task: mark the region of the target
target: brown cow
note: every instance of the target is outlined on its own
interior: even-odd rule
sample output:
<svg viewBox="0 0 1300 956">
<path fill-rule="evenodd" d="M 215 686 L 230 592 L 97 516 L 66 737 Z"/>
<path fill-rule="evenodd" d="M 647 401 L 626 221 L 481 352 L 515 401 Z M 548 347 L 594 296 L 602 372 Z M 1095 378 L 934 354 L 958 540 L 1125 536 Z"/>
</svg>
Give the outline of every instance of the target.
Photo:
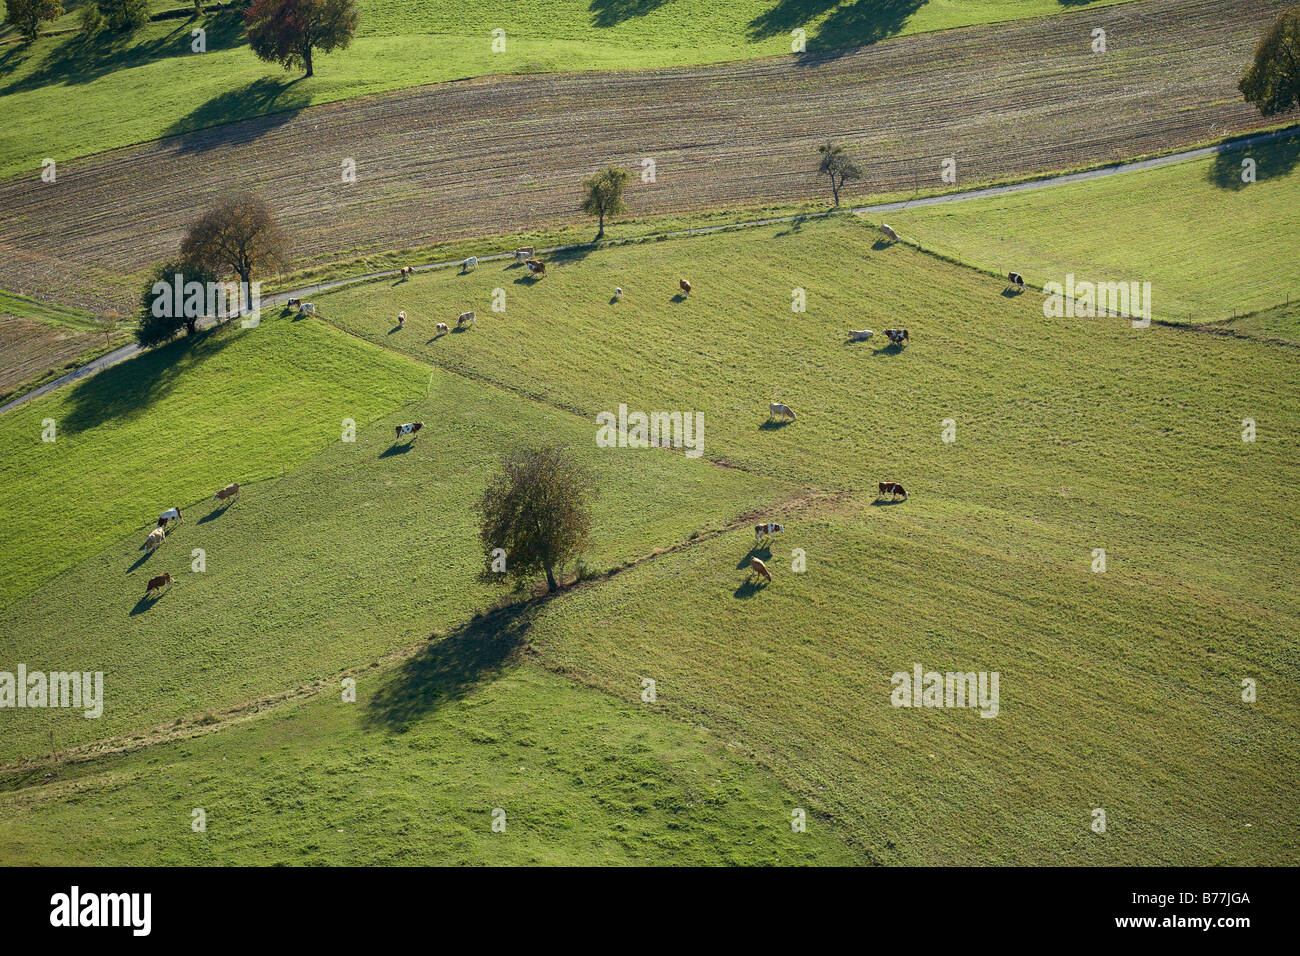
<svg viewBox="0 0 1300 956">
<path fill-rule="evenodd" d="M 231 483 L 214 494 L 214 500 L 225 501 L 232 499 L 238 496 L 240 492 L 240 486 L 236 483 Z"/>
<path fill-rule="evenodd" d="M 529 259 L 524 262 L 527 269 L 530 274 L 536 276 L 544 276 L 546 273 L 546 268 L 544 263 L 537 259 Z"/>
<path fill-rule="evenodd" d="M 155 590 L 160 590 L 171 585 L 173 580 L 169 572 L 164 573 L 149 579 L 146 590 L 146 598 Z"/>
<path fill-rule="evenodd" d="M 762 560 L 756 557 L 751 557 L 749 565 L 751 575 L 756 574 L 761 577 L 766 581 L 770 583 L 772 579 L 770 571 Z"/>
<path fill-rule="evenodd" d="M 688 280 L 684 279 L 679 279 L 679 287 L 684 297 L 688 298 L 692 288 L 691 284 Z"/>
<path fill-rule="evenodd" d="M 418 422 L 403 424 L 396 426 L 396 436 L 395 441 L 406 435 L 414 436 L 420 430 L 424 427 L 424 423 L 421 421 Z"/>
<path fill-rule="evenodd" d="M 887 494 L 891 495 L 891 500 L 896 500 L 897 496 L 902 495 L 905 501 L 909 497 L 907 492 L 901 484 L 896 482 L 880 482 L 878 486 L 880 498 Z"/>
</svg>

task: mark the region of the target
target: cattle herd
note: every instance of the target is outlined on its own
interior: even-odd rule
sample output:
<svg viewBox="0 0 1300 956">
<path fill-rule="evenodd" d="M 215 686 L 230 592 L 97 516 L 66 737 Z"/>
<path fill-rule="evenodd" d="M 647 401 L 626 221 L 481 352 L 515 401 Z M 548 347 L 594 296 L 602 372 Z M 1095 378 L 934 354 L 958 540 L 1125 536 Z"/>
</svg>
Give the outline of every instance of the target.
<svg viewBox="0 0 1300 956">
<path fill-rule="evenodd" d="M 168 527 L 183 520 L 182 511 L 177 507 L 171 507 L 158 516 L 156 527 L 152 529 L 147 537 L 144 547 L 148 555 L 152 555 L 165 542 Z M 169 571 L 153 577 L 148 580 L 145 594 L 146 598 L 154 592 L 169 587 L 174 582 Z M 238 498 L 240 491 L 239 483 L 230 483 L 215 493 L 213 499 L 228 505 Z"/>
</svg>

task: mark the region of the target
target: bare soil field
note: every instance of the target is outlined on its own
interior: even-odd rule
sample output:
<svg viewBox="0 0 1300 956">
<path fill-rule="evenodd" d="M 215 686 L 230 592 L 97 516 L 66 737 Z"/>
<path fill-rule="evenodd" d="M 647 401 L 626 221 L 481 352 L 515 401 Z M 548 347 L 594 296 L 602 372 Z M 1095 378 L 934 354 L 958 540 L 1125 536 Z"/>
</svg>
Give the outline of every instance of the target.
<svg viewBox="0 0 1300 956">
<path fill-rule="evenodd" d="M 28 319 L 0 313 L 0 397 L 6 396 L 19 386 L 41 376 L 52 368 L 57 368 L 80 358 L 90 347 L 104 342 L 104 336 L 71 328 L 54 326 Z"/>
<path fill-rule="evenodd" d="M 234 189 L 256 189 L 269 199 L 294 237 L 299 264 L 478 235 L 505 234 L 576 218 L 581 179 L 613 162 L 634 170 L 630 210 L 645 216 L 767 201 L 803 201 L 829 192 L 815 177 L 816 146 L 832 137 L 853 147 L 867 173 L 854 195 L 939 186 L 942 159 L 955 158 L 959 185 L 1100 163 L 1181 147 L 1267 126 L 1234 88 L 1256 42 L 1280 5 L 1266 0 L 1152 0 L 1041 19 L 915 36 L 842 53 L 643 72 L 509 77 L 452 83 L 270 116 L 68 163 L 54 185 L 29 176 L 0 183 L 0 287 L 105 311 L 130 308 L 138 289 L 116 277 L 174 253 L 183 229 L 215 198 Z M 1105 28 L 1107 53 L 1092 53 L 1092 30 Z M 356 182 L 344 183 L 341 170 L 348 159 L 356 163 Z M 655 182 L 640 181 L 645 158 L 655 162 Z"/>
</svg>

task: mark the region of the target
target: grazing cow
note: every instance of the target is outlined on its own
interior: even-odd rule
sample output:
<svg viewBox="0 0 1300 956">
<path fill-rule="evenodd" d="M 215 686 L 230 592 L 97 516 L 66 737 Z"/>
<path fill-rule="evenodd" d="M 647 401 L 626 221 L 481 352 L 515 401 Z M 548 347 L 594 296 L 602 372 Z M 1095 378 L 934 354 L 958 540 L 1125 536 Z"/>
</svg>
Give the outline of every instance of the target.
<svg viewBox="0 0 1300 956">
<path fill-rule="evenodd" d="M 616 287 L 615 292 L 615 300 L 621 299 L 623 291 L 620 287 Z"/>
<path fill-rule="evenodd" d="M 173 580 L 169 572 L 164 572 L 163 574 L 150 578 L 147 584 L 146 593 L 147 598 L 152 592 L 160 590 L 171 585 Z"/>
<path fill-rule="evenodd" d="M 892 242 L 899 242 L 899 237 L 895 231 L 887 224 L 882 224 L 880 227 L 880 232 Z"/>
<path fill-rule="evenodd" d="M 873 330 L 866 329 L 864 330 L 852 330 L 848 333 L 851 341 L 865 341 L 870 339 L 875 334 Z"/>
<path fill-rule="evenodd" d="M 309 314 L 314 316 L 316 313 L 316 308 L 314 303 L 308 302 L 306 303 L 300 303 L 299 308 L 299 314 Z"/>
<path fill-rule="evenodd" d="M 1010 272 L 1008 275 L 1008 284 L 1019 289 L 1021 291 L 1025 291 L 1025 283 L 1021 274 L 1014 272 Z"/>
<path fill-rule="evenodd" d="M 158 519 L 158 528 L 165 528 L 170 521 L 180 522 L 182 519 L 181 511 L 174 507 L 162 513 Z"/>
<path fill-rule="evenodd" d="M 755 525 L 756 544 L 766 536 L 772 536 L 779 533 L 783 533 L 784 529 L 784 525 L 776 523 L 769 522 Z"/>
<path fill-rule="evenodd" d="M 165 531 L 160 527 L 152 530 L 148 536 L 145 545 L 146 551 L 151 553 L 157 549 L 165 540 Z"/>
<path fill-rule="evenodd" d="M 769 570 L 763 561 L 756 557 L 751 557 L 749 564 L 751 576 L 755 574 L 761 577 L 766 581 L 770 583 L 772 579 L 771 574 Z"/>
<path fill-rule="evenodd" d="M 792 420 L 796 419 L 795 413 L 786 404 L 770 403 L 770 418 L 776 418 L 778 415 Z"/>
<path fill-rule="evenodd" d="M 403 424 L 396 426 L 396 431 L 395 442 L 404 436 L 413 436 L 425 426 L 421 420 L 417 422 Z"/>
<path fill-rule="evenodd" d="M 403 280 L 409 279 L 413 272 L 413 267 L 407 265 L 400 268 L 400 273 Z"/>
<path fill-rule="evenodd" d="M 884 333 L 894 345 L 900 345 L 909 340 L 909 335 L 907 329 L 885 329 Z"/>
<path fill-rule="evenodd" d="M 301 305 L 301 299 L 296 297 L 291 297 L 287 299 L 286 306 L 290 308 Z"/>
<path fill-rule="evenodd" d="M 404 328 L 406 320 L 406 314 L 404 310 L 401 310 L 398 315 L 398 328 Z"/>
<path fill-rule="evenodd" d="M 445 334 L 449 332 L 449 328 L 447 324 L 439 322 L 436 326 L 436 330 L 438 334 Z"/>
<path fill-rule="evenodd" d="M 513 255 L 516 262 L 523 262 L 527 260 L 535 258 L 535 249 L 531 246 L 514 249 Z"/>
<path fill-rule="evenodd" d="M 475 322 L 476 314 L 473 310 L 459 315 L 457 326 L 458 329 L 466 325 L 472 326 Z"/>
<path fill-rule="evenodd" d="M 476 256 L 472 256 L 463 261 L 462 272 L 466 272 L 470 271 L 478 265 L 478 259 Z"/>
<path fill-rule="evenodd" d="M 235 498 L 240 494 L 240 486 L 236 483 L 231 483 L 214 494 L 214 500 L 225 501 Z"/>
<path fill-rule="evenodd" d="M 685 279 L 679 279 L 679 287 L 684 297 L 688 298 L 692 288 L 691 283 Z"/>
<path fill-rule="evenodd" d="M 895 500 L 900 494 L 906 501 L 909 495 L 901 484 L 896 482 L 881 482 L 878 484 L 879 492 L 879 496 L 882 497 L 887 494 L 891 495 L 891 500 Z"/>
<path fill-rule="evenodd" d="M 545 264 L 539 260 L 534 258 L 526 260 L 525 264 L 528 271 L 531 275 L 538 276 L 544 276 L 546 272 Z"/>
</svg>

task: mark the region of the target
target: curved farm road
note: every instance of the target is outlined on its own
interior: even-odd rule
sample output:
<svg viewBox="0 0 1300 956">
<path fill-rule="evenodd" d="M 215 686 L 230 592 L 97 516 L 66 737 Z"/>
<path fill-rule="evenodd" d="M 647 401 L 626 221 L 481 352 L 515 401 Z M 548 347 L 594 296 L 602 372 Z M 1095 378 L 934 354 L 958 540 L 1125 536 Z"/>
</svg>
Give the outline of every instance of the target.
<svg viewBox="0 0 1300 956">
<path fill-rule="evenodd" d="M 1074 173 L 1048 177 L 1028 182 L 1003 185 L 910 200 L 856 207 L 848 211 L 860 215 L 871 215 L 920 206 L 943 204 L 1019 191 L 1040 189 L 1073 182 L 1116 175 L 1209 156 L 1225 150 L 1300 134 L 1300 126 L 1264 133 L 1243 140 Z M 0 406 L 0 415 L 63 386 L 79 380 L 134 356 L 142 350 L 138 345 L 128 344 Z M 648 238 L 697 235 L 748 227 L 759 227 L 807 218 L 803 216 L 781 216 L 714 226 L 693 228 L 639 236 L 636 240 L 607 240 L 600 243 L 552 247 L 539 250 L 544 256 L 575 249 L 621 245 L 626 241 L 642 241 Z M 267 297 L 266 308 L 282 306 L 289 297 L 303 298 L 339 287 L 398 276 L 396 269 L 361 274 L 281 292 Z M 412 267 L 416 272 L 459 266 L 462 260 L 456 259 Z M 483 262 L 510 258 L 509 253 L 479 256 Z M 207 327 L 215 323 L 204 319 L 199 325 Z"/>
<path fill-rule="evenodd" d="M 184 227 L 217 197 L 236 189 L 257 189 L 272 203 L 294 238 L 300 264 L 352 257 L 374 250 L 428 245 L 451 238 L 514 233 L 576 219 L 580 181 L 596 169 L 615 162 L 639 172 L 646 157 L 655 160 L 654 183 L 635 175 L 628 202 L 635 215 L 649 215 L 823 196 L 814 172 L 816 146 L 831 137 L 853 145 L 866 171 L 862 191 L 887 192 L 938 183 L 942 158 L 954 157 L 962 180 L 987 182 L 1153 153 L 1259 129 L 1263 123 L 1234 87 L 1259 37 L 1279 9 L 1275 0 L 1145 0 L 1045 18 L 913 36 L 839 53 L 656 71 L 517 76 L 450 83 L 255 119 L 60 165 L 57 183 L 45 184 L 34 174 L 0 183 L 0 287 L 100 311 L 130 307 L 137 293 L 121 276 L 174 253 Z M 1106 29 L 1108 53 L 1091 53 L 1091 31 Z M 356 182 L 344 183 L 340 171 L 348 159 L 356 162 Z"/>
</svg>

